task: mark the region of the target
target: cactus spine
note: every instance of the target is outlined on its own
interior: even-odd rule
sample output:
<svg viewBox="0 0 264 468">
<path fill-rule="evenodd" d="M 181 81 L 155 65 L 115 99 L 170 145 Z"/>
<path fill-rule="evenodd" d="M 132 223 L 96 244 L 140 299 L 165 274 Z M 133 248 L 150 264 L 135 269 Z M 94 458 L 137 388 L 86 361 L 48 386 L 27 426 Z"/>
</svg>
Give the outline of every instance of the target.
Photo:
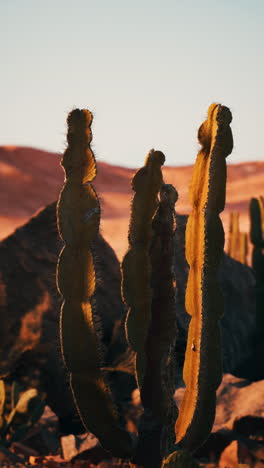
<svg viewBox="0 0 264 468">
<path fill-rule="evenodd" d="M 247 265 L 247 255 L 248 251 L 247 242 L 247 234 L 244 232 L 240 232 L 239 225 L 239 212 L 233 212 L 230 214 L 229 235 L 229 240 L 228 253 L 231 257 L 240 262 Z"/>
<path fill-rule="evenodd" d="M 191 452 L 201 445 L 209 434 L 214 420 L 216 400 L 216 390 L 221 381 L 221 348 L 218 322 L 223 312 L 223 301 L 217 282 L 217 270 L 220 259 L 223 253 L 224 241 L 224 233 L 219 214 L 224 208 L 225 202 L 226 168 L 225 158 L 231 153 L 233 145 L 232 133 L 229 125 L 232 119 L 229 109 L 221 105 L 213 104 L 209 107 L 207 120 L 201 125 L 198 134 L 198 139 L 202 147 L 198 154 L 194 168 L 190 191 L 190 197 L 192 205 L 192 211 L 189 217 L 186 230 L 186 258 L 190 266 L 186 292 L 186 310 L 191 316 L 191 321 L 189 327 L 183 374 L 186 388 L 176 425 L 176 441 Z"/>
<path fill-rule="evenodd" d="M 93 300 L 96 284 L 96 279 L 92 248 L 94 239 L 98 234 L 100 218 L 100 207 L 96 193 L 91 183 L 96 175 L 96 163 L 90 144 L 92 137 L 91 129 L 92 115 L 88 110 L 75 109 L 68 115 L 68 147 L 65 152 L 61 163 L 65 170 L 66 180 L 58 201 L 57 213 L 59 233 L 66 244 L 60 253 L 57 272 L 57 286 L 64 300 L 61 311 L 61 342 L 63 358 L 70 373 L 70 381 L 76 404 L 85 427 L 97 436 L 104 446 L 119 456 L 124 457 L 131 456 L 132 448 L 131 438 L 129 434 L 118 426 L 118 419 L 100 368 L 102 363 L 99 344 L 96 332 L 98 320 L 95 313 Z"/>
</svg>

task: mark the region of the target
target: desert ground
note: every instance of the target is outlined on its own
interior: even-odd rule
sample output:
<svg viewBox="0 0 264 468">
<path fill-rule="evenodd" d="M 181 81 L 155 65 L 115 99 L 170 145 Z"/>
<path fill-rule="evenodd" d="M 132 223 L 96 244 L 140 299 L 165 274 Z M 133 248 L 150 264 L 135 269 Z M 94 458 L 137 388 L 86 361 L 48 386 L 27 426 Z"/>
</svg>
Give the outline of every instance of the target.
<svg viewBox="0 0 264 468">
<path fill-rule="evenodd" d="M 12 233 L 14 229 L 26 222 L 34 213 L 47 204 L 57 199 L 64 180 L 64 173 L 60 163 L 61 155 L 31 148 L 6 146 L 0 148 L 0 240 Z M 127 235 L 132 191 L 130 182 L 134 172 L 139 168 L 127 168 L 108 164 L 98 159 L 98 174 L 94 183 L 99 196 L 102 210 L 101 225 L 102 234 L 114 249 L 119 259 L 123 256 L 127 247 Z M 240 227 L 241 231 L 249 232 L 249 223 L 248 208 L 251 197 L 256 197 L 262 194 L 264 185 L 264 162 L 247 162 L 235 164 L 228 164 L 227 175 L 227 187 L 226 206 L 224 211 L 221 215 L 226 235 L 226 250 L 228 243 L 229 216 L 232 211 L 238 211 L 240 215 Z M 188 192 L 192 171 L 192 166 L 167 167 L 166 162 L 163 171 L 165 183 L 173 183 L 179 194 L 179 198 L 176 207 L 176 211 L 181 214 L 189 214 L 190 208 Z"/>
</svg>

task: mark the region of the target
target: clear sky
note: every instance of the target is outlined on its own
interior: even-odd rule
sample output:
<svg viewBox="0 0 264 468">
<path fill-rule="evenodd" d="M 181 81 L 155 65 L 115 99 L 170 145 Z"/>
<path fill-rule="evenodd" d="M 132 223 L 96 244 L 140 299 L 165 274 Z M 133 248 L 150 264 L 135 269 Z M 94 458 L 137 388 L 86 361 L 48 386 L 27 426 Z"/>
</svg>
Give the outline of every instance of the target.
<svg viewBox="0 0 264 468">
<path fill-rule="evenodd" d="M 0 145 L 25 145 L 60 152 L 64 151 L 67 113 L 74 107 L 88 108 L 94 113 L 93 148 L 98 160 L 134 167 L 141 165 L 147 151 L 152 147 L 164 151 L 168 165 L 193 164 L 198 147 L 196 136 L 199 124 L 204 120 L 209 103 L 216 102 L 227 105 L 233 113 L 234 150 L 228 161 L 235 162 L 264 159 L 263 133 L 264 129 L 264 0 L 93 0 L 0 0 L 0 52 L 1 56 L 0 79 Z"/>
</svg>

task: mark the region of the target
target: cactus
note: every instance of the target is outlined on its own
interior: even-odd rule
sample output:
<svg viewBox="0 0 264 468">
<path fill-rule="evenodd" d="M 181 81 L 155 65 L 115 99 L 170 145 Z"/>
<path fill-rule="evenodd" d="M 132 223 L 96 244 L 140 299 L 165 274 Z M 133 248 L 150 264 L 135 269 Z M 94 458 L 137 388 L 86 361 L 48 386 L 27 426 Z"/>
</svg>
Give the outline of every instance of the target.
<svg viewBox="0 0 264 468">
<path fill-rule="evenodd" d="M 166 467 L 196 466 L 189 453 L 184 450 L 175 450 L 174 427 L 178 412 L 173 400 L 175 382 L 174 367 L 174 350 L 176 335 L 174 256 L 174 236 L 176 221 L 174 206 L 178 194 L 172 186 L 164 184 L 161 170 L 165 157 L 162 152 L 150 150 L 144 165 L 135 175 L 131 183 L 134 192 L 128 238 L 129 248 L 122 262 L 122 297 L 128 308 L 125 327 L 127 339 L 136 354 L 136 377 L 144 409 L 140 422 L 137 443 L 118 423 L 118 415 L 110 394 L 103 372 L 102 354 L 100 348 L 100 321 L 97 314 L 94 296 L 96 285 L 96 266 L 93 254 L 93 241 L 98 234 L 100 219 L 100 207 L 96 193 L 91 183 L 96 175 L 96 165 L 93 153 L 90 147 L 92 115 L 89 111 L 75 109 L 68 116 L 68 147 L 61 162 L 67 176 L 57 206 L 58 230 L 65 245 L 60 254 L 57 271 L 57 286 L 63 298 L 61 313 L 61 344 L 64 361 L 70 375 L 70 382 L 77 408 L 85 427 L 98 437 L 103 446 L 117 456 L 131 459 L 132 463 L 153 468 Z M 208 109 L 208 118 L 199 129 L 199 140 L 202 146 L 197 158 L 190 192 L 193 210 L 189 218 L 186 233 L 186 252 L 190 269 L 186 297 L 186 308 L 191 317 L 184 369 L 184 377 L 187 387 L 176 426 L 177 441 L 185 449 L 192 451 L 202 443 L 210 431 L 213 422 L 215 409 L 215 393 L 221 379 L 221 361 L 218 322 L 223 308 L 221 295 L 217 285 L 216 273 L 223 250 L 224 235 L 219 213 L 224 209 L 225 199 L 226 167 L 225 158 L 232 150 L 231 113 L 226 107 L 214 104 Z"/>
<path fill-rule="evenodd" d="M 152 296 L 150 283 L 151 277 L 151 265 L 149 252 L 152 235 L 152 220 L 158 206 L 158 194 L 161 188 L 162 180 L 161 166 L 164 162 L 165 158 L 163 153 L 151 150 L 147 156 L 144 167 L 137 171 L 132 181 L 132 187 L 135 193 L 132 203 L 131 215 L 128 238 L 129 242 L 129 249 L 124 258 L 122 264 L 122 296 L 129 308 L 126 323 L 126 335 L 128 341 L 137 354 L 136 359 L 136 375 L 139 388 L 142 387 L 145 371 L 146 363 L 145 346 L 151 319 L 151 308 Z"/>
<path fill-rule="evenodd" d="M 174 363 L 172 352 L 175 343 L 176 327 L 175 302 L 175 280 L 173 272 L 174 254 L 174 232 L 176 227 L 174 205 L 179 196 L 173 186 L 162 184 L 162 176 L 160 170 L 160 165 L 164 160 L 162 153 L 151 151 L 148 156 L 144 167 L 137 172 L 132 181 L 132 185 L 136 193 L 133 199 L 129 235 L 129 249 L 123 260 L 122 267 L 122 293 L 124 299 L 130 307 L 127 317 L 126 326 L 127 337 L 137 354 L 136 359 L 136 372 L 138 384 L 144 409 L 139 428 L 139 437 L 136 461 L 143 460 L 146 466 L 160 466 L 160 457 L 163 450 L 160 446 L 159 440 L 162 436 L 163 427 L 168 439 L 172 439 L 171 430 L 176 418 L 176 407 L 172 400 L 175 389 Z M 166 440 L 166 446 L 174 445 L 172 441 Z M 148 184 L 152 184 L 153 191 L 149 191 Z M 156 197 L 160 189 L 160 203 Z"/>
<path fill-rule="evenodd" d="M 178 413 L 173 397 L 175 390 L 175 371 L 174 352 L 176 336 L 176 312 L 175 289 L 176 284 L 174 272 L 174 237 L 176 226 L 176 218 L 174 206 L 178 198 L 178 193 L 172 185 L 163 184 L 160 191 L 160 203 L 152 223 L 153 234 L 150 251 L 152 300 L 151 311 L 152 316 L 147 338 L 146 347 L 147 364 L 144 381 L 141 391 L 141 400 L 145 409 L 150 409 L 152 413 L 163 426 L 163 445 L 162 452 L 168 453 L 175 444 L 174 424 Z"/>
<path fill-rule="evenodd" d="M 253 245 L 254 246 L 252 256 L 252 266 L 255 272 L 256 278 L 256 303 L 257 325 L 258 335 L 260 335 L 260 338 L 263 337 L 264 321 L 263 307 L 264 299 L 264 199 L 261 195 L 258 199 L 255 198 L 251 199 L 250 206 L 250 220 L 251 224 L 250 233 L 250 238 Z"/>
<path fill-rule="evenodd" d="M 210 433 L 215 414 L 216 396 L 216 390 L 222 379 L 221 362 L 221 352 L 220 335 L 218 322 L 223 313 L 223 300 L 217 282 L 217 268 L 223 253 L 224 241 L 224 232 L 219 215 L 225 206 L 226 164 L 225 158 L 231 153 L 233 145 L 232 133 L 229 125 L 232 119 L 229 109 L 220 105 L 213 104 L 209 107 L 207 120 L 202 124 L 198 132 L 198 138 L 202 147 L 198 154 L 194 168 L 190 191 L 190 197 L 192 205 L 192 211 L 188 219 L 186 230 L 186 258 L 190 266 L 186 292 L 186 310 L 191 315 L 183 373 L 186 389 L 176 424 L 176 441 L 191 452 L 201 445 Z"/>
<path fill-rule="evenodd" d="M 92 115 L 88 110 L 75 109 L 68 115 L 68 147 L 65 152 L 61 163 L 65 171 L 66 180 L 58 201 L 57 215 L 59 233 L 65 244 L 59 256 L 57 272 L 57 286 L 64 300 L 61 311 L 61 342 L 62 352 L 65 364 L 70 374 L 70 383 L 78 410 L 85 427 L 99 438 L 102 444 L 114 454 L 125 458 L 132 455 L 132 440 L 128 432 L 119 427 L 117 411 L 112 402 L 109 390 L 101 370 L 102 360 L 97 332 L 100 326 L 93 299 L 96 286 L 96 275 L 93 254 L 93 240 L 98 234 L 100 218 L 100 206 L 95 190 L 91 183 L 96 175 L 96 163 L 90 144 L 92 137 L 91 129 Z"/>
<path fill-rule="evenodd" d="M 230 214 L 229 235 L 229 240 L 228 253 L 231 257 L 240 262 L 247 265 L 247 256 L 248 252 L 247 241 L 247 234 L 244 232 L 240 232 L 239 225 L 239 212 L 233 212 Z"/>
</svg>

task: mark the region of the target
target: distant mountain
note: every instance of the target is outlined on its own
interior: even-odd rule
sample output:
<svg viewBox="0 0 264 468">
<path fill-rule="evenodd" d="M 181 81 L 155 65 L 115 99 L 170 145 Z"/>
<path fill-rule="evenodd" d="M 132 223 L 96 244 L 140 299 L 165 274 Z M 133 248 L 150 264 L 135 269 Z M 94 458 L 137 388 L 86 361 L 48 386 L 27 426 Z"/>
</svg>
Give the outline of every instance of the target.
<svg viewBox="0 0 264 468">
<path fill-rule="evenodd" d="M 60 165 L 60 155 L 32 148 L 7 146 L 0 148 L 0 239 L 5 237 L 17 227 L 24 223 L 39 209 L 57 199 L 64 179 L 64 173 Z M 136 169 L 130 169 L 112 165 L 102 162 L 98 162 L 98 173 L 95 184 L 100 199 L 102 210 L 101 231 L 116 252 L 119 258 L 123 255 L 127 244 L 127 230 L 130 207 L 130 200 L 132 194 L 130 180 Z M 225 211 L 222 216 L 226 233 L 228 229 L 229 213 L 234 210 L 240 211 L 241 230 L 248 231 L 249 226 L 248 215 L 248 204 L 251 197 L 263 194 L 264 180 L 264 162 L 247 162 L 243 163 L 228 165 L 227 199 Z M 188 191 L 192 170 L 192 165 L 182 167 L 164 167 L 163 171 L 165 182 L 174 184 L 180 194 L 176 207 L 178 213 L 189 214 L 190 206 L 188 199 Z M 144 156 L 142 155 L 142 165 Z"/>
</svg>

